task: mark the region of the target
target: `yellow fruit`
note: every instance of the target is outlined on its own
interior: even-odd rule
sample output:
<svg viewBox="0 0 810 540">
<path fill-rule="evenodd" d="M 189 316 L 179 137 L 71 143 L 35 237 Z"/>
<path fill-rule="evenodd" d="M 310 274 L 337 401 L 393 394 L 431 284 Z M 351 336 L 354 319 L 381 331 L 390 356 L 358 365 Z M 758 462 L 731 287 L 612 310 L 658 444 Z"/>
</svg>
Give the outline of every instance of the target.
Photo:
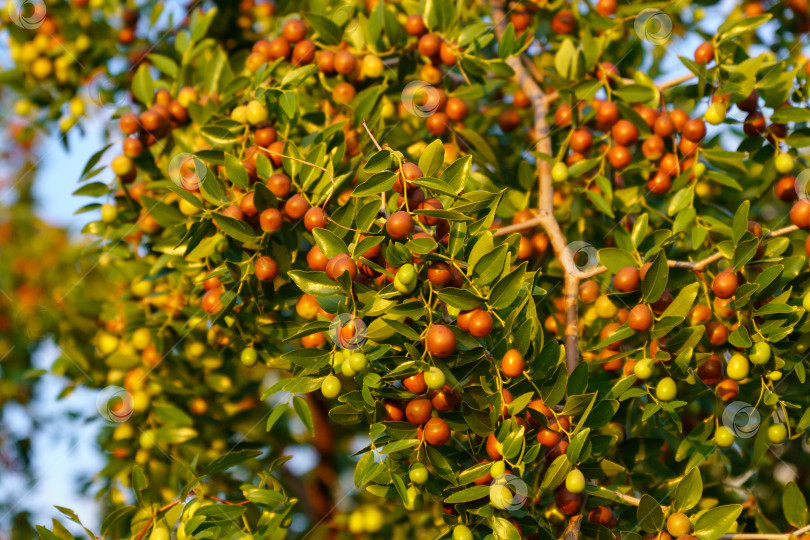
<svg viewBox="0 0 810 540">
<path fill-rule="evenodd" d="M 362 65 L 362 73 L 365 77 L 372 78 L 377 78 L 384 72 L 385 67 L 381 59 L 374 55 L 368 55 L 363 58 Z"/>
<path fill-rule="evenodd" d="M 247 105 L 246 116 L 247 121 L 252 125 L 257 125 L 265 122 L 268 117 L 268 112 L 266 107 L 258 101 L 254 100 Z"/>
<path fill-rule="evenodd" d="M 33 61 L 31 68 L 31 73 L 38 79 L 45 79 L 52 73 L 53 67 L 51 62 L 48 58 L 40 57 Z"/>
<path fill-rule="evenodd" d="M 606 319 L 614 318 L 618 312 L 618 307 L 614 305 L 606 295 L 601 295 L 596 301 L 594 306 L 599 317 Z"/>
<path fill-rule="evenodd" d="M 184 199 L 180 199 L 179 204 L 179 210 L 185 215 L 189 216 L 197 214 L 201 212 L 202 210 L 193 204 Z"/>
<path fill-rule="evenodd" d="M 240 105 L 233 109 L 231 113 L 230 118 L 234 121 L 240 123 L 245 123 L 247 120 L 247 107 Z"/>
<path fill-rule="evenodd" d="M 119 343 L 119 339 L 115 336 L 106 332 L 100 332 L 97 336 L 96 341 L 96 345 L 100 353 L 105 356 L 108 355 L 117 350 Z"/>
<path fill-rule="evenodd" d="M 80 97 L 76 96 L 70 100 L 69 107 L 71 115 L 75 117 L 79 117 L 85 114 L 86 110 L 85 105 L 83 101 Z"/>
<path fill-rule="evenodd" d="M 23 98 L 16 101 L 14 105 L 14 110 L 15 114 L 22 116 L 26 116 L 30 113 L 33 108 L 32 103 L 27 99 Z"/>
</svg>

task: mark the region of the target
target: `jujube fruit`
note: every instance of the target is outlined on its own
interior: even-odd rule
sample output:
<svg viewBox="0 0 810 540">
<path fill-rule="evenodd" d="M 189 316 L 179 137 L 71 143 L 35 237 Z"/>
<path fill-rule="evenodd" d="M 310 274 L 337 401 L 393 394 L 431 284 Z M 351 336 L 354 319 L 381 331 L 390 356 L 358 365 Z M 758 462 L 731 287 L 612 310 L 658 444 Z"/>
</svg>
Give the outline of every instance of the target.
<svg viewBox="0 0 810 540">
<path fill-rule="evenodd" d="M 434 324 L 429 329 L 426 336 L 426 346 L 429 353 L 433 356 L 439 358 L 444 358 L 448 357 L 454 353 L 456 348 L 456 338 L 452 331 L 446 326 L 438 324 Z"/>
<path fill-rule="evenodd" d="M 433 408 L 430 400 L 423 398 L 417 398 L 411 400 L 406 407 L 405 414 L 408 421 L 414 425 L 421 425 L 426 423 L 430 419 Z"/>
<path fill-rule="evenodd" d="M 254 262 L 254 273 L 259 280 L 264 282 L 273 281 L 278 275 L 278 266 L 276 262 L 272 257 L 266 256 L 261 256 Z"/>
<path fill-rule="evenodd" d="M 525 368 L 525 361 L 521 353 L 516 349 L 509 349 L 504 355 L 501 361 L 500 368 L 502 373 L 508 377 L 513 378 L 521 376 Z"/>
</svg>

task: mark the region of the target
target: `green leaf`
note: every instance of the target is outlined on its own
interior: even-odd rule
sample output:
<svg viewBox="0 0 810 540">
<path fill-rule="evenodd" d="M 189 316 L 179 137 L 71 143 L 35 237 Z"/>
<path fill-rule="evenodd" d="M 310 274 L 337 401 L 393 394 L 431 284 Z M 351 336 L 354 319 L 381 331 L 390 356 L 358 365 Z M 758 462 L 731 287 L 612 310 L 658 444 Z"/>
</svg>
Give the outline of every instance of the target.
<svg viewBox="0 0 810 540">
<path fill-rule="evenodd" d="M 327 258 L 331 258 L 337 255 L 348 253 L 348 249 L 344 241 L 339 238 L 339 237 L 329 230 L 320 228 L 315 228 L 312 232 L 313 235 L 317 244 Z"/>
<path fill-rule="evenodd" d="M 132 86 L 133 95 L 142 103 L 148 107 L 152 105 L 155 94 L 152 76 L 149 72 L 148 64 L 142 63 L 136 72 L 133 79 Z"/>
<path fill-rule="evenodd" d="M 389 171 L 384 171 L 375 174 L 354 188 L 352 193 L 352 197 L 363 197 L 371 195 L 375 195 L 392 189 L 396 178 L 396 174 Z"/>
<path fill-rule="evenodd" d="M 454 307 L 461 310 L 469 310 L 479 306 L 483 302 L 480 298 L 474 294 L 466 290 L 448 287 L 441 290 L 436 293 L 440 299 L 450 306 Z"/>
<path fill-rule="evenodd" d="M 298 416 L 311 435 L 314 435 L 314 427 L 312 414 L 308 403 L 301 396 L 293 396 L 293 406 Z"/>
<path fill-rule="evenodd" d="M 304 16 L 317 32 L 321 41 L 328 45 L 338 45 L 342 38 L 343 32 L 338 25 L 328 18 L 316 14 L 311 12 L 303 12 Z"/>
<path fill-rule="evenodd" d="M 231 154 L 225 154 L 226 173 L 231 182 L 236 186 L 243 189 L 247 189 L 249 186 L 249 180 L 247 172 L 244 166 L 240 160 Z"/>
<path fill-rule="evenodd" d="M 480 486 L 473 486 L 454 493 L 445 499 L 444 502 L 448 504 L 452 504 L 470 502 L 490 496 L 489 495 L 490 485 L 482 485 Z"/>
<path fill-rule="evenodd" d="M 637 521 L 640 527 L 646 532 L 652 532 L 662 530 L 664 522 L 664 515 L 660 503 L 650 495 L 645 493 L 641 498 L 637 510 Z"/>
<path fill-rule="evenodd" d="M 277 421 L 286 413 L 287 409 L 287 404 L 280 404 L 275 406 L 274 406 L 272 411 L 268 417 L 266 424 L 266 431 L 270 431 Z"/>
<path fill-rule="evenodd" d="M 508 244 L 502 244 L 494 250 L 480 258 L 473 268 L 473 275 L 477 285 L 487 285 L 503 273 L 507 266 Z"/>
<path fill-rule="evenodd" d="M 620 97 L 623 101 L 631 103 L 646 103 L 656 98 L 656 91 L 650 87 L 637 84 L 630 84 L 614 91 L 615 94 Z"/>
<path fill-rule="evenodd" d="M 548 493 L 557 488 L 564 480 L 566 476 L 571 469 L 571 464 L 567 455 L 563 454 L 555 459 L 549 467 L 544 476 L 540 486 L 541 493 Z"/>
<path fill-rule="evenodd" d="M 420 157 L 418 163 L 419 168 L 426 177 L 434 176 L 444 162 L 444 147 L 442 142 L 440 139 L 436 139 L 425 148 Z"/>
<path fill-rule="evenodd" d="M 83 185 L 71 194 L 75 196 L 80 196 L 101 197 L 109 193 L 109 188 L 106 184 L 99 182 L 94 182 Z"/>
<path fill-rule="evenodd" d="M 677 485 L 674 498 L 674 507 L 680 511 L 687 511 L 694 507 L 701 500 L 703 489 L 703 485 L 700 472 L 697 467 L 693 467 Z"/>
<path fill-rule="evenodd" d="M 707 511 L 698 518 L 695 527 L 694 535 L 701 540 L 716 540 L 728 531 L 742 512 L 742 505 L 726 505 L 717 507 Z"/>
<path fill-rule="evenodd" d="M 629 253 L 623 250 L 616 248 L 605 248 L 598 251 L 598 258 L 600 263 L 607 267 L 608 271 L 614 274 L 623 268 L 629 266 L 636 267 L 637 263 L 634 257 Z"/>
<path fill-rule="evenodd" d="M 324 272 L 294 270 L 289 272 L 288 275 L 302 291 L 315 296 L 334 296 L 343 294 L 343 290 L 336 282 L 328 278 Z"/>
<path fill-rule="evenodd" d="M 392 162 L 392 157 L 391 152 L 387 149 L 382 149 L 374 154 L 367 162 L 363 168 L 366 173 L 372 174 L 381 173 L 390 167 Z"/>
<path fill-rule="evenodd" d="M 734 38 L 757 28 L 768 21 L 772 18 L 772 14 L 764 14 L 737 20 L 731 20 L 726 22 L 719 27 L 717 31 L 718 38 L 718 44 L 728 41 Z M 779 122 L 777 119 L 773 121 Z"/>
<path fill-rule="evenodd" d="M 631 235 L 631 239 L 635 248 L 638 248 L 641 243 L 645 238 L 647 234 L 649 218 L 647 213 L 642 213 L 634 223 Z"/>
<path fill-rule="evenodd" d="M 661 316 L 662 319 L 666 317 L 686 317 L 691 309 L 698 293 L 699 287 L 699 283 L 695 282 L 683 287 L 670 305 L 665 310 Z"/>
<path fill-rule="evenodd" d="M 735 245 L 739 244 L 739 241 L 748 230 L 748 217 L 750 205 L 750 201 L 745 200 L 740 206 L 735 213 L 732 226 L 733 236 L 733 241 Z"/>
<path fill-rule="evenodd" d="M 660 298 L 666 288 L 668 280 L 669 272 L 668 262 L 664 250 L 659 250 L 647 272 L 642 282 L 642 294 L 646 303 L 654 303 Z"/>
<path fill-rule="evenodd" d="M 460 193 L 465 187 L 471 173 L 472 159 L 472 155 L 467 155 L 458 159 L 445 169 L 439 178 L 447 184 L 452 187 L 456 194 Z"/>
<path fill-rule="evenodd" d="M 178 67 L 176 62 L 172 59 L 163 55 L 155 53 L 151 53 L 147 57 L 157 69 L 171 78 L 177 78 Z"/>
<path fill-rule="evenodd" d="M 795 107 L 785 107 L 777 110 L 771 117 L 771 121 L 777 123 L 784 123 L 786 124 L 791 122 L 800 123 L 804 123 L 810 121 L 810 113 L 807 109 Z"/>
<path fill-rule="evenodd" d="M 785 517 L 790 524 L 797 528 L 801 528 L 808 524 L 808 511 L 806 499 L 801 491 L 795 482 L 791 481 L 786 485 L 782 494 L 782 504 Z"/>
<path fill-rule="evenodd" d="M 522 286 L 528 264 L 527 262 L 523 262 L 522 264 L 502 278 L 493 288 L 489 300 L 489 304 L 495 309 L 501 309 L 505 308 L 514 302 Z"/>
<path fill-rule="evenodd" d="M 571 79 L 576 75 L 577 69 L 577 52 L 576 47 L 571 39 L 566 38 L 559 48 L 555 56 L 554 65 L 557 72 L 560 76 L 566 79 Z"/>
<path fill-rule="evenodd" d="M 223 233 L 243 243 L 252 243 L 258 240 L 258 237 L 252 228 L 248 224 L 243 221 L 232 218 L 221 214 L 215 213 L 213 219 Z"/>
</svg>

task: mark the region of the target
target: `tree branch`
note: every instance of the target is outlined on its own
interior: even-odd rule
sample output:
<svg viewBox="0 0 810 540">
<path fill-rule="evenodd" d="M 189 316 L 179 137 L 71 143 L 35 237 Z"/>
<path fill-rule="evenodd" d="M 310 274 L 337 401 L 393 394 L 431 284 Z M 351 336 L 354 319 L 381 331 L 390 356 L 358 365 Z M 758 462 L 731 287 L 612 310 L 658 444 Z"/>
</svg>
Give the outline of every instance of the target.
<svg viewBox="0 0 810 540">
<path fill-rule="evenodd" d="M 722 253 L 718 252 L 698 261 L 690 261 L 668 260 L 668 266 L 674 268 L 690 269 L 696 271 L 700 271 L 710 264 L 723 258 Z M 504 227 L 497 230 L 493 236 L 499 236 L 532 228 L 541 224 L 542 220 L 538 217 L 521 223 Z M 577 271 L 573 274 L 579 279 L 587 279 L 603 273 L 608 270 L 605 266 L 600 265 L 583 271 Z M 769 238 L 781 236 L 799 230 L 799 226 L 791 225 L 770 232 L 763 237 L 763 240 Z"/>
<path fill-rule="evenodd" d="M 564 336 L 567 366 L 570 372 L 579 362 L 578 333 L 576 296 L 579 283 L 578 270 L 559 224 L 554 216 L 551 165 L 548 160 L 537 158 L 536 169 L 538 180 L 538 217 L 523 223 L 524 228 L 529 228 L 539 225 L 545 229 L 556 257 L 561 262 L 565 276 L 566 320 Z M 536 139 L 535 150 L 541 155 L 552 157 L 553 152 L 546 116 L 548 112 L 548 100 L 535 79 L 529 72 L 519 57 L 512 57 L 506 60 L 515 73 L 513 79 L 521 88 L 532 104 L 534 130 Z M 507 21 L 504 9 L 504 0 L 491 0 L 495 34 L 500 39 L 506 29 Z M 506 227 L 495 233 L 499 235 L 508 234 L 512 229 Z M 569 299 L 573 299 L 573 303 L 569 303 Z"/>
</svg>

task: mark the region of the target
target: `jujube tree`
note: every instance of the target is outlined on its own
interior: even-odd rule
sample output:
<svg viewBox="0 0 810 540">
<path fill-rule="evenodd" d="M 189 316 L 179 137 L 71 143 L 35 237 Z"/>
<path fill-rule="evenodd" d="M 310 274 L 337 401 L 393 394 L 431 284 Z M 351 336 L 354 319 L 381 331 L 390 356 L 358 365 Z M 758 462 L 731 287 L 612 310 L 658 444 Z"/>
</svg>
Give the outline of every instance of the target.
<svg viewBox="0 0 810 540">
<path fill-rule="evenodd" d="M 79 343 L 67 324 L 57 336 L 93 377 L 87 384 L 116 389 L 103 414 L 113 423 L 99 438 L 109 457 L 102 497 L 109 506 L 102 535 L 129 538 L 272 538 L 301 533 L 325 537 L 580 538 L 786 538 L 809 530 L 801 462 L 806 429 L 807 264 L 810 205 L 807 195 L 807 65 L 796 46 L 808 29 L 807 3 L 747 3 L 718 18 L 720 7 L 694 4 L 580 4 L 368 1 L 364 3 L 312 2 L 194 7 L 112 80 L 109 144 L 90 158 L 76 194 L 97 199 L 82 210 L 101 212 L 84 230 L 107 285 L 107 299 L 93 304 L 98 330 L 91 342 Z M 72 104 L 82 90 L 36 67 L 49 49 L 28 48 L 49 30 L 94 17 L 115 3 L 75 2 L 38 28 L 14 31 L 19 60 L 41 85 L 63 85 Z M 144 23 L 158 27 L 162 3 L 154 2 L 138 18 L 126 11 L 115 34 L 122 47 L 143 39 Z M 18 110 L 47 127 L 60 103 L 43 115 L 20 100 Z M 800 469 L 786 479 L 783 465 Z M 313 457 L 301 465 L 303 445 Z"/>
</svg>

